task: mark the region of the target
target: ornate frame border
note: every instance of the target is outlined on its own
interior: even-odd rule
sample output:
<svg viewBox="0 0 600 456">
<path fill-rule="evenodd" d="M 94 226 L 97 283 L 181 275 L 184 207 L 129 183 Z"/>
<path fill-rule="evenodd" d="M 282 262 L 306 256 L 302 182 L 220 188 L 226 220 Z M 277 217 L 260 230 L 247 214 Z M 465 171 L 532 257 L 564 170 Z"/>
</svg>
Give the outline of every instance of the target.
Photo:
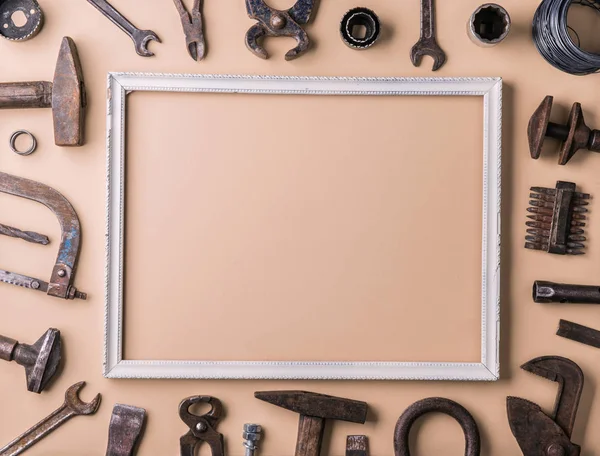
<svg viewBox="0 0 600 456">
<path fill-rule="evenodd" d="M 107 138 L 107 205 L 104 376 L 108 378 L 233 379 L 341 379 L 364 380 L 443 380 L 494 381 L 499 379 L 500 267 L 501 146 L 502 132 L 502 78 L 380 78 L 312 77 L 210 75 L 173 74 L 108 73 Z M 479 363 L 388 362 L 264 362 L 160 361 L 124 360 L 122 354 L 123 342 L 123 269 L 125 197 L 125 121 L 126 95 L 133 91 L 192 92 L 355 96 L 483 96 L 483 153 L 484 157 L 483 178 L 481 359 Z"/>
</svg>

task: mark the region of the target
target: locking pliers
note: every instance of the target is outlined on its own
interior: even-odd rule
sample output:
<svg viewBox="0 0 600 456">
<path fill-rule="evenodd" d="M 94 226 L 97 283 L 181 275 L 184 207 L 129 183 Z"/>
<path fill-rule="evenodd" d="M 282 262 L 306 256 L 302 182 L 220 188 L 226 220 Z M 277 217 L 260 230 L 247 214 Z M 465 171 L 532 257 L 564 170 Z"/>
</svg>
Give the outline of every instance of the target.
<svg viewBox="0 0 600 456">
<path fill-rule="evenodd" d="M 258 21 L 258 23 L 251 27 L 246 34 L 246 45 L 250 51 L 259 57 L 264 59 L 268 59 L 268 54 L 259 42 L 264 36 L 285 36 L 295 38 L 297 42 L 297 46 L 286 53 L 285 58 L 287 60 L 295 59 L 308 50 L 310 43 L 309 37 L 301 26 L 309 22 L 314 5 L 315 0 L 297 0 L 293 7 L 285 11 L 272 8 L 266 4 L 264 0 L 246 0 L 246 6 L 249 17 Z"/>
<path fill-rule="evenodd" d="M 212 456 L 224 456 L 223 443 L 223 435 L 217 432 L 215 428 L 223 414 L 223 408 L 220 400 L 211 396 L 192 396 L 182 401 L 179 407 L 179 414 L 181 418 L 190 430 L 180 438 L 180 456 L 194 456 L 196 447 L 203 441 L 208 443 L 211 449 Z M 206 403 L 211 405 L 211 410 L 207 413 L 201 416 L 193 414 L 188 410 L 191 406 L 200 403 Z"/>
<path fill-rule="evenodd" d="M 537 456 L 541 455 L 558 456 L 579 456 L 581 450 L 580 446 L 570 441 L 584 382 L 584 376 L 579 366 L 571 360 L 556 356 L 547 356 L 534 359 L 525 364 L 520 368 L 558 383 L 559 387 L 553 413 L 549 416 L 545 414 L 537 404 L 518 397 L 507 397 L 507 404 L 508 421 L 512 432 L 525 456 Z"/>
</svg>

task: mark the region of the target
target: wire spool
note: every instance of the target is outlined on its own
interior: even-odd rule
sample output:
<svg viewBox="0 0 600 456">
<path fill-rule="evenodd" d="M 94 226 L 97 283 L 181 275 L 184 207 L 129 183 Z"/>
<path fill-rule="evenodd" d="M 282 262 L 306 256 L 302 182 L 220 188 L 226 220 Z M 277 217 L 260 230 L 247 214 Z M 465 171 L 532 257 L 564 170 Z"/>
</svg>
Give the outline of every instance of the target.
<svg viewBox="0 0 600 456">
<path fill-rule="evenodd" d="M 572 4 L 580 4 L 600 11 L 600 0 L 543 0 L 537 9 L 534 16 L 532 33 L 534 42 L 541 55 L 552 65 L 562 71 L 575 75 L 585 75 L 600 72 L 600 55 L 582 50 L 573 40 L 570 35 L 567 19 L 569 9 Z"/>
</svg>

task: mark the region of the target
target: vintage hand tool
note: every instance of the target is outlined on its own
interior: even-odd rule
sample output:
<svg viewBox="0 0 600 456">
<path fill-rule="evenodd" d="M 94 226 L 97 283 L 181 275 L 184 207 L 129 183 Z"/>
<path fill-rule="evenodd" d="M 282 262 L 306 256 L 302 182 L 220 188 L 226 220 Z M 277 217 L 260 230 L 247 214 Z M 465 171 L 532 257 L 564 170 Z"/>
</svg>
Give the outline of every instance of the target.
<svg viewBox="0 0 600 456">
<path fill-rule="evenodd" d="M 580 447 L 570 441 L 584 382 L 584 376 L 578 365 L 566 358 L 555 356 L 544 356 L 532 360 L 520 367 L 526 371 L 555 382 L 559 384 L 554 410 L 550 416 L 546 415 L 538 405 L 522 398 L 512 397 L 507 397 L 507 407 L 508 419 L 511 430 L 525 456 L 552 455 L 563 456 L 580 456 Z"/>
<path fill-rule="evenodd" d="M 207 443 L 211 449 L 212 456 L 224 456 L 223 435 L 217 432 L 215 428 L 223 415 L 223 408 L 220 400 L 211 396 L 192 396 L 182 401 L 179 407 L 179 413 L 180 417 L 189 428 L 188 432 L 180 438 L 180 452 L 181 456 L 195 456 L 196 447 L 203 442 Z M 191 406 L 200 403 L 206 403 L 211 405 L 211 410 L 206 414 L 199 416 L 192 413 L 188 410 Z"/>
<path fill-rule="evenodd" d="M 264 0 L 246 0 L 246 7 L 249 17 L 258 21 L 258 23 L 251 27 L 246 34 L 246 47 L 257 56 L 264 59 L 268 59 L 268 54 L 259 41 L 266 36 L 271 36 L 276 37 L 285 36 L 295 38 L 297 42 L 297 46 L 286 53 L 285 58 L 287 61 L 297 58 L 308 50 L 310 43 L 309 37 L 301 26 L 307 23 L 310 19 L 314 5 L 315 0 L 297 0 L 295 4 L 291 8 L 286 11 L 274 9 L 267 5 Z"/>
<path fill-rule="evenodd" d="M 55 144 L 59 146 L 81 146 L 84 142 L 84 122 L 86 102 L 86 95 L 81 66 L 74 40 L 64 36 L 58 58 L 53 82 L 38 82 L 0 83 L 0 108 L 52 108 L 54 127 Z"/>
<path fill-rule="evenodd" d="M 427 55 L 433 58 L 434 62 L 432 71 L 436 71 L 443 66 L 446 60 L 446 55 L 437 42 L 436 37 L 435 15 L 434 0 L 421 0 L 421 17 L 420 40 L 411 48 L 411 60 L 414 66 L 419 66 L 423 56 Z"/>
<path fill-rule="evenodd" d="M 552 108 L 553 100 L 553 96 L 546 96 L 529 121 L 528 132 L 528 136 L 531 158 L 536 159 L 540 157 L 545 137 L 555 138 L 562 141 L 559 156 L 559 165 L 565 165 L 574 155 L 580 149 L 586 149 L 595 152 L 600 152 L 600 130 L 591 130 L 585 123 L 580 103 L 574 103 L 570 113 L 568 121 L 566 125 L 557 124 L 549 121 Z"/>
<path fill-rule="evenodd" d="M 326 419 L 342 420 L 362 424 L 366 421 L 368 406 L 365 402 L 303 391 L 265 391 L 255 393 L 256 398 L 272 404 L 300 414 L 296 449 L 295 456 L 319 456 L 321 448 Z"/>
<path fill-rule="evenodd" d="M 256 451 L 258 448 L 258 441 L 260 441 L 262 433 L 262 428 L 260 425 L 251 423 L 244 424 L 242 436 L 243 440 L 243 444 L 245 448 L 245 456 L 254 456 Z"/>
<path fill-rule="evenodd" d="M 573 303 L 600 304 L 600 286 L 595 286 L 575 285 L 555 283 L 546 281 L 535 281 L 533 287 L 533 300 L 537 303 Z"/>
<path fill-rule="evenodd" d="M 460 425 L 464 433 L 466 442 L 465 456 L 478 456 L 480 453 L 480 436 L 478 427 L 472 415 L 463 406 L 446 398 L 434 397 L 424 399 L 415 403 L 408 407 L 398 420 L 394 432 L 394 448 L 395 456 L 410 456 L 409 443 L 409 436 L 411 428 L 416 421 L 425 414 L 432 413 L 442 413 L 453 417 Z"/>
<path fill-rule="evenodd" d="M 109 436 L 106 456 L 135 456 L 144 430 L 146 419 L 146 411 L 142 408 L 126 405 L 116 404 L 113 409 L 109 427 Z"/>
<path fill-rule="evenodd" d="M 583 236 L 586 217 L 584 214 L 589 211 L 583 206 L 588 205 L 589 194 L 576 192 L 576 183 L 558 181 L 555 189 L 540 187 L 531 187 L 530 200 L 530 206 L 526 209 L 534 215 L 527 216 L 531 221 L 526 221 L 528 235 L 526 236 L 525 248 L 545 251 L 549 253 L 560 254 L 580 255 L 585 253 L 583 242 L 587 239 Z"/>
<path fill-rule="evenodd" d="M 368 441 L 368 437 L 364 435 L 347 435 L 346 449 L 345 456 L 369 456 Z"/>
<path fill-rule="evenodd" d="M 49 283 L 41 280 L 0 269 L 0 281 L 10 284 L 45 292 L 51 296 L 67 299 L 86 299 L 87 295 L 77 290 L 72 284 L 74 280 L 81 239 L 81 231 L 79 219 L 73 208 L 66 198 L 52 188 L 38 182 L 0 172 L 0 192 L 36 201 L 48 207 L 57 217 L 62 230 L 61 241 L 56 262 L 51 275 Z"/>
<path fill-rule="evenodd" d="M 98 394 L 90 403 L 85 403 L 79 398 L 78 394 L 85 384 L 85 382 L 80 382 L 71 386 L 65 393 L 65 400 L 62 406 L 17 438 L 4 447 L 0 449 L 0 456 L 15 456 L 22 453 L 38 442 L 73 417 L 80 415 L 90 415 L 95 413 L 99 408 L 102 395 Z"/>
<path fill-rule="evenodd" d="M 559 328 L 556 334 L 562 337 L 581 343 L 597 348 L 600 348 L 600 331 L 565 320 L 560 320 Z"/>
<path fill-rule="evenodd" d="M 2 224 L 0 224 L 0 235 L 3 235 L 20 239 L 33 243 L 44 245 L 48 245 L 50 241 L 48 237 L 35 232 L 29 231 L 23 231 L 19 229 Z"/>
<path fill-rule="evenodd" d="M 357 7 L 346 12 L 343 17 L 340 24 L 340 32 L 342 39 L 347 46 L 353 49 L 362 50 L 369 48 L 378 40 L 381 29 L 381 25 L 378 16 L 370 9 L 362 7 Z M 364 27 L 364 35 L 357 34 L 355 28 Z"/>
<path fill-rule="evenodd" d="M 204 0 L 194 0 L 194 4 L 191 12 L 187 10 L 182 0 L 173 0 L 176 7 L 179 13 L 181 20 L 189 54 L 193 60 L 199 61 L 203 59 L 205 55 L 205 41 L 203 29 L 203 21 L 202 8 Z"/>
<path fill-rule="evenodd" d="M 2 0 L 0 3 L 0 35 L 9 40 L 18 41 L 26 41 L 36 36 L 40 31 L 43 25 L 43 13 L 36 0 Z M 13 14 L 18 12 L 22 13 L 27 21 L 21 25 L 17 25 L 13 20 Z"/>
<path fill-rule="evenodd" d="M 502 41 L 508 36 L 511 25 L 511 19 L 506 9 L 500 5 L 493 3 L 485 3 L 477 8 L 471 16 L 467 24 L 467 32 L 470 39 L 476 44 L 481 47 L 491 47 L 496 45 Z"/>
<path fill-rule="evenodd" d="M 20 365 L 24 366 L 26 372 L 27 388 L 30 392 L 40 393 L 44 390 L 57 372 L 61 359 L 61 346 L 60 331 L 56 329 L 50 328 L 32 345 L 23 344 L 13 339 L 0 335 L 0 359 L 8 361 L 15 361 Z"/>
<path fill-rule="evenodd" d="M 144 57 L 149 57 L 155 55 L 146 48 L 150 40 L 155 40 L 160 43 L 161 41 L 154 31 L 148 30 L 141 30 L 136 27 L 106 0 L 87 0 L 94 6 L 106 17 L 124 32 L 133 40 L 137 54 Z"/>
</svg>

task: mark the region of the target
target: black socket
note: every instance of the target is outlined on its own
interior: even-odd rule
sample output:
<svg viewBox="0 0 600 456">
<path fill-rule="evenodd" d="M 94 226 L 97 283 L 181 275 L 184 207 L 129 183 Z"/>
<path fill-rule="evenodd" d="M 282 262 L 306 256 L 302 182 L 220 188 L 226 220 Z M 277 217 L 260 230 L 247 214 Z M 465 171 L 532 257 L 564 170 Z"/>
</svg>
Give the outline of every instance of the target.
<svg viewBox="0 0 600 456">
<path fill-rule="evenodd" d="M 380 33 L 380 21 L 376 14 L 370 9 L 362 7 L 358 7 L 348 11 L 344 16 L 340 25 L 340 31 L 343 41 L 350 47 L 354 49 L 365 49 L 373 45 L 379 37 Z"/>
</svg>

